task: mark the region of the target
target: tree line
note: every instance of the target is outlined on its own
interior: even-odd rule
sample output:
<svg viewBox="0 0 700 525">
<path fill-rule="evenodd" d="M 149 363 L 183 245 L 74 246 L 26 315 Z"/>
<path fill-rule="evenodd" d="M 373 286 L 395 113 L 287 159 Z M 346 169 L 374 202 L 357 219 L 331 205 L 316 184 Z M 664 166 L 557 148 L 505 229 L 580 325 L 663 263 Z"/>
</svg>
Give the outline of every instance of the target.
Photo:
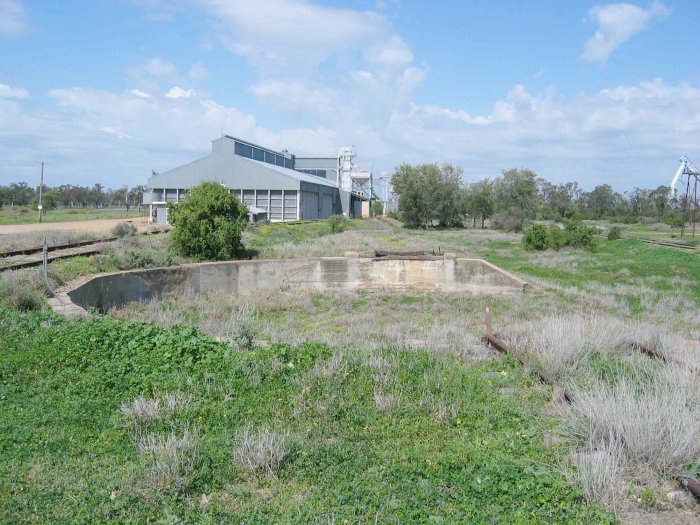
<svg viewBox="0 0 700 525">
<path fill-rule="evenodd" d="M 636 188 L 624 194 L 618 193 L 608 184 L 597 185 L 592 191 L 584 191 L 577 182 L 554 184 L 538 176 L 534 171 L 525 168 L 505 170 L 498 177 L 467 184 L 462 179 L 463 170 L 450 164 L 425 164 L 417 165 L 401 164 L 392 175 L 393 191 L 398 194 L 399 216 L 407 226 L 419 227 L 440 226 L 447 227 L 462 226 L 468 221 L 483 228 L 487 219 L 496 228 L 511 231 L 521 231 L 525 220 L 605 219 L 613 222 L 634 223 L 644 219 L 680 225 L 684 206 L 683 197 L 671 198 L 671 189 L 667 186 L 660 186 L 655 189 Z"/>
<path fill-rule="evenodd" d="M 141 204 L 146 187 L 141 185 L 130 188 L 126 186 L 114 189 L 108 188 L 98 183 L 91 187 L 71 185 L 69 184 L 52 187 L 46 185 L 42 186 L 42 202 L 44 209 L 49 210 L 59 207 L 72 208 L 92 207 L 96 208 L 111 207 L 124 207 L 128 210 L 132 207 L 137 207 Z M 0 208 L 4 206 L 37 206 L 39 197 L 39 186 L 31 187 L 25 182 L 0 185 Z"/>
</svg>

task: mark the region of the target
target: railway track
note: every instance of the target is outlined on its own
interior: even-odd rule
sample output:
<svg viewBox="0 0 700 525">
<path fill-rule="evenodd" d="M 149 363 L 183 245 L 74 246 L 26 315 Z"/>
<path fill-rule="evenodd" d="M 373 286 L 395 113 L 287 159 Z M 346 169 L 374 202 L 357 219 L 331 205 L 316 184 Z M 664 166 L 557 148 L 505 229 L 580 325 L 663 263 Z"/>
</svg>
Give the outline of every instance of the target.
<svg viewBox="0 0 700 525">
<path fill-rule="evenodd" d="M 0 272 L 22 269 L 42 265 L 44 260 L 40 256 L 43 252 L 43 247 L 36 247 L 26 248 L 5 252 L 0 252 Z M 80 248 L 90 247 L 104 243 L 116 241 L 118 237 L 103 238 L 58 245 L 48 246 L 48 262 L 79 256 L 94 255 L 101 252 L 101 248 L 93 248 L 82 250 Z M 150 233 L 142 233 L 139 235 L 152 235 L 164 232 L 158 230 Z M 15 260 L 7 260 L 13 258 L 20 258 Z M 67 253 L 55 253 L 67 251 Z M 30 258 L 32 256 L 38 256 Z"/>
<path fill-rule="evenodd" d="M 697 249 L 697 247 L 686 244 L 681 243 L 677 243 L 669 241 L 660 241 L 656 240 L 639 238 L 629 237 L 624 237 L 624 239 L 637 240 L 648 244 L 666 247 L 690 250 L 692 251 Z"/>
<path fill-rule="evenodd" d="M 60 245 L 48 246 L 48 252 L 75 248 L 92 245 L 103 242 L 109 242 L 117 240 L 117 236 L 108 238 L 70 243 Z M 40 253 L 43 251 L 43 247 L 39 246 L 39 247 L 26 248 L 0 253 L 0 258 L 5 258 L 26 255 L 30 255 L 36 253 Z"/>
<path fill-rule="evenodd" d="M 519 361 L 523 366 L 537 374 L 541 382 L 551 386 L 561 393 L 563 400 L 570 405 L 576 402 L 573 392 L 555 380 L 547 371 L 540 367 L 535 365 L 535 361 L 531 359 L 527 353 L 522 352 L 518 349 L 508 346 L 504 341 L 495 334 L 493 330 L 490 310 L 487 307 L 485 317 L 486 334 L 482 339 L 488 346 L 502 353 L 511 355 Z M 700 481 L 693 477 L 685 474 L 676 469 L 669 473 L 677 482 L 691 493 L 696 500 L 700 502 Z M 632 348 L 654 358 L 664 361 L 667 359 L 653 349 L 650 349 L 640 344 L 632 343 Z"/>
</svg>

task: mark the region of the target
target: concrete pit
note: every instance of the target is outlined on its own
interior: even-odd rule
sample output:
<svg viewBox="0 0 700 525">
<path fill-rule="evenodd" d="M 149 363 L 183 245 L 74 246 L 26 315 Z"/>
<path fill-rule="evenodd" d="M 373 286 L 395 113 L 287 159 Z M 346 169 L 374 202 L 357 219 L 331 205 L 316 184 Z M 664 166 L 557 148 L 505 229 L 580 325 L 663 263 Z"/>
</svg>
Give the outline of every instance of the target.
<svg viewBox="0 0 700 525">
<path fill-rule="evenodd" d="M 191 264 L 174 267 L 128 271 L 96 275 L 67 286 L 58 292 L 58 298 L 49 301 L 54 310 L 68 316 L 85 315 L 88 310 L 94 309 L 103 313 L 112 308 L 119 308 L 131 302 L 144 302 L 173 294 L 194 293 L 217 290 L 235 294 L 244 294 L 260 290 L 295 289 L 324 290 L 373 290 L 459 292 L 471 295 L 505 295 L 522 293 L 528 283 L 481 259 L 457 258 L 448 254 L 443 256 L 423 255 L 387 255 L 372 257 L 350 254 L 345 257 L 330 257 L 298 259 L 233 261 Z"/>
</svg>

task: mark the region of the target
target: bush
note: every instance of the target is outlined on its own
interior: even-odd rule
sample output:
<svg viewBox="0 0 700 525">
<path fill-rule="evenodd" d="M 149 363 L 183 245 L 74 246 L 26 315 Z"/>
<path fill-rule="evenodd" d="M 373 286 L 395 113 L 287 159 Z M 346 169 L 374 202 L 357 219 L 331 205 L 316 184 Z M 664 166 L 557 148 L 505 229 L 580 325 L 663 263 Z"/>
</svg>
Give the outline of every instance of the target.
<svg viewBox="0 0 700 525">
<path fill-rule="evenodd" d="M 170 205 L 169 219 L 174 229 L 172 240 L 174 249 L 182 255 L 197 259 L 222 260 L 238 258 L 244 249 L 241 239 L 242 232 L 248 221 L 248 208 L 243 204 L 223 186 L 214 182 L 206 182 L 192 188 L 182 202 Z"/>
<path fill-rule="evenodd" d="M 39 295 L 32 290 L 17 283 L 10 283 L 0 279 L 0 301 L 3 302 L 13 310 L 24 311 L 39 311 L 42 307 L 42 300 Z"/>
<path fill-rule="evenodd" d="M 345 231 L 349 229 L 349 220 L 345 217 L 341 215 L 334 215 L 327 219 L 330 227 L 331 233 L 339 233 Z"/>
<path fill-rule="evenodd" d="M 592 228 L 584 225 L 581 221 L 575 220 L 566 221 L 566 229 L 568 237 L 567 245 L 579 248 L 587 249 L 589 250 L 593 248 L 594 242 L 593 236 L 594 232 Z"/>
<path fill-rule="evenodd" d="M 561 229 L 558 225 L 551 225 L 547 232 L 547 247 L 551 249 L 558 250 L 567 245 L 567 235 L 565 231 Z"/>
<path fill-rule="evenodd" d="M 111 231 L 112 235 L 116 237 L 123 237 L 131 235 L 135 235 L 137 232 L 137 228 L 133 224 L 126 222 L 121 222 L 114 227 Z"/>
<path fill-rule="evenodd" d="M 540 251 L 547 249 L 548 243 L 548 234 L 547 229 L 542 225 L 538 224 L 534 224 L 528 228 L 523 237 L 523 242 L 525 249 L 529 251 L 536 250 Z"/>
<path fill-rule="evenodd" d="M 610 229 L 607 236 L 608 240 L 614 240 L 621 239 L 622 235 L 622 229 L 618 226 L 614 226 L 610 228 Z"/>
<path fill-rule="evenodd" d="M 136 247 L 119 250 L 113 250 L 107 255 L 105 263 L 108 266 L 114 266 L 121 270 L 126 270 L 146 268 L 154 268 L 170 266 L 174 265 L 174 259 L 170 253 L 151 250 L 144 247 Z"/>
<path fill-rule="evenodd" d="M 372 202 L 370 210 L 371 212 L 371 216 L 374 217 L 382 216 L 384 212 L 384 208 L 382 203 L 376 200 Z"/>
<path fill-rule="evenodd" d="M 512 208 L 509 212 L 502 212 L 495 215 L 491 218 L 491 224 L 493 228 L 509 232 L 522 232 L 525 218 L 522 212 Z"/>
</svg>

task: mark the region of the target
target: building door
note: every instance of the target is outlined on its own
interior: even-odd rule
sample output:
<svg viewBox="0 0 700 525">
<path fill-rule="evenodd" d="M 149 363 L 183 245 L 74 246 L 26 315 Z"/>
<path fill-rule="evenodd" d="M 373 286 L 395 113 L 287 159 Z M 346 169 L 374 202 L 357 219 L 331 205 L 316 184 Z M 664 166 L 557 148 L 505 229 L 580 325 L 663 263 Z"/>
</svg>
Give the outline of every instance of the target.
<svg viewBox="0 0 700 525">
<path fill-rule="evenodd" d="M 323 193 L 322 196 L 321 214 L 319 218 L 324 219 L 328 219 L 333 213 L 333 199 L 332 195 Z"/>
<path fill-rule="evenodd" d="M 161 224 L 167 224 L 168 222 L 168 208 L 163 206 L 158 206 L 156 212 L 156 223 Z"/>
</svg>

